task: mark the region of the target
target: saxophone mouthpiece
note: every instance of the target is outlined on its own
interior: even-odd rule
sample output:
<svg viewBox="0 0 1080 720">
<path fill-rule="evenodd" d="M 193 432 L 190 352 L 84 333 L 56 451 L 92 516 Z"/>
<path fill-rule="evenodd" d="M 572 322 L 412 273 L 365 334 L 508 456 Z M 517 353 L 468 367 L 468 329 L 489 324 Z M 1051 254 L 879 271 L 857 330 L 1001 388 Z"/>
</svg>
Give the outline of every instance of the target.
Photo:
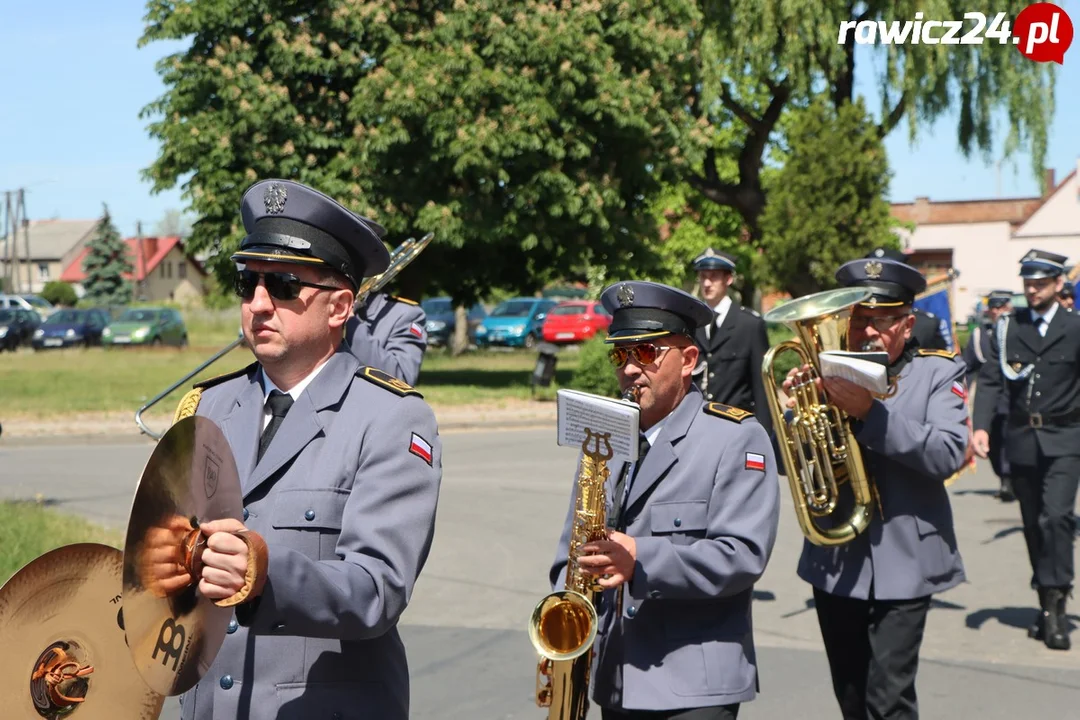
<svg viewBox="0 0 1080 720">
<path fill-rule="evenodd" d="M 621 399 L 632 402 L 637 403 L 640 390 L 639 386 L 635 385 L 631 385 L 623 391 Z"/>
</svg>

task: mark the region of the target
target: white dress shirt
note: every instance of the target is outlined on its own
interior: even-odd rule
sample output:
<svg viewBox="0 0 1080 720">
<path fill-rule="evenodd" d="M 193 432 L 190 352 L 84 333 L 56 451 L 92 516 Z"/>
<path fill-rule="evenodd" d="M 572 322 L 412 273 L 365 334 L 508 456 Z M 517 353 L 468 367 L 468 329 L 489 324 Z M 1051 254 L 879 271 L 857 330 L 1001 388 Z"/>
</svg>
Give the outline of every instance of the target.
<svg viewBox="0 0 1080 720">
<path fill-rule="evenodd" d="M 728 312 L 732 305 L 732 301 L 729 295 L 725 295 L 713 309 L 716 315 L 714 323 L 705 326 L 706 336 L 711 339 L 711 331 L 714 324 L 716 328 L 721 327 Z"/>
<path fill-rule="evenodd" d="M 263 415 L 262 430 L 265 430 L 269 423 L 271 418 L 271 412 L 267 400 L 273 390 L 284 393 L 285 391 L 280 390 L 273 382 L 263 370 L 262 375 L 262 382 L 264 393 L 264 408 Z M 292 396 L 294 403 L 299 397 L 306 388 L 322 370 L 325 366 L 327 361 L 324 361 L 286 393 Z"/>
<path fill-rule="evenodd" d="M 1037 328 L 1041 336 L 1045 337 L 1049 325 L 1056 313 L 1059 304 L 1056 301 L 1045 314 L 1041 315 L 1034 310 L 1029 308 L 1031 313 L 1032 322 L 1037 324 Z M 1046 322 L 1039 324 L 1038 321 L 1040 318 Z"/>
</svg>

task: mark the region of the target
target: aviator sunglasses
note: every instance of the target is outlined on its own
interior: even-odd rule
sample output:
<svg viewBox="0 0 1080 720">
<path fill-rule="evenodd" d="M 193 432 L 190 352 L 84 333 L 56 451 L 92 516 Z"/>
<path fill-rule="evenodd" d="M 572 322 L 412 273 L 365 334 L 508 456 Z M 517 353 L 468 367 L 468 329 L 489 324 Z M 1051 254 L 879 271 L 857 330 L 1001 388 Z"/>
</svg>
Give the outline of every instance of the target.
<svg viewBox="0 0 1080 720">
<path fill-rule="evenodd" d="M 650 343 L 640 343 L 629 347 L 621 346 L 616 346 L 609 351 L 608 356 L 613 366 L 620 369 L 627 361 L 631 356 L 639 366 L 649 366 L 657 361 L 662 351 L 673 348 L 673 346 L 660 346 Z"/>
<path fill-rule="evenodd" d="M 282 301 L 290 301 L 298 298 L 302 287 L 308 287 L 326 290 L 337 290 L 342 288 L 302 281 L 295 274 L 283 272 L 257 272 L 249 270 L 241 270 L 235 284 L 235 293 L 246 302 L 251 300 L 262 277 L 267 291 L 272 298 Z"/>
</svg>

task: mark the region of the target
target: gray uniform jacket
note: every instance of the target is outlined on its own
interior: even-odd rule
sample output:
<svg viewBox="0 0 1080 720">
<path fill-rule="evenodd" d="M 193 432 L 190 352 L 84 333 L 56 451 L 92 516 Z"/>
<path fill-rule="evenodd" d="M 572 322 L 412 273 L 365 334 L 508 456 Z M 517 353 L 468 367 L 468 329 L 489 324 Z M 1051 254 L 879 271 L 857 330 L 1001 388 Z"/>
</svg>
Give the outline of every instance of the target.
<svg viewBox="0 0 1080 720">
<path fill-rule="evenodd" d="M 880 512 L 876 506 L 869 529 L 849 543 L 836 547 L 818 547 L 805 539 L 797 574 L 811 585 L 835 595 L 863 599 L 890 600 L 915 599 L 946 590 L 966 580 L 956 538 L 951 507 L 944 481 L 963 465 L 968 438 L 965 376 L 966 366 L 960 358 L 946 355 L 916 354 L 899 372 L 897 393 L 887 400 L 876 400 L 864 422 L 855 421 L 854 428 L 866 468 L 880 495 Z M 847 519 L 851 507 L 850 494 L 842 485 L 842 502 L 834 517 Z"/>
<path fill-rule="evenodd" d="M 372 375 L 343 345 L 293 404 L 259 464 L 255 464 L 265 402 L 257 363 L 204 391 L 197 413 L 219 424 L 234 454 L 242 486 L 245 525 L 265 537 L 269 551 L 268 579 L 261 597 L 240 606 L 216 660 L 197 686 L 182 696 L 182 720 L 281 720 L 291 718 L 407 720 L 409 713 L 409 678 L 405 649 L 395 624 L 408 604 L 432 542 L 441 475 L 441 445 L 434 413 L 415 391 L 390 388 L 377 372 Z"/>
<path fill-rule="evenodd" d="M 411 385 L 416 385 L 427 344 L 426 315 L 421 307 L 414 302 L 381 293 L 373 293 L 362 310 L 351 317 L 346 325 L 346 341 L 354 355 L 360 360 L 361 364 L 378 368 Z"/>
<path fill-rule="evenodd" d="M 600 635 L 596 641 L 593 698 L 602 707 L 655 710 L 713 706 L 752 700 L 756 696 L 757 674 L 751 615 L 752 587 L 764 572 L 775 541 L 779 518 L 779 495 L 776 463 L 768 435 L 751 414 L 730 409 L 741 422 L 707 413 L 701 392 L 694 386 L 676 409 L 669 415 L 629 489 L 624 517 L 625 533 L 636 539 L 637 561 L 631 582 L 601 595 Z M 555 590 L 564 587 L 574 497 L 549 576 Z M 625 463 L 617 456 L 610 461 L 608 498 Z M 624 592 L 622 614 L 615 613 L 615 593 Z"/>
</svg>

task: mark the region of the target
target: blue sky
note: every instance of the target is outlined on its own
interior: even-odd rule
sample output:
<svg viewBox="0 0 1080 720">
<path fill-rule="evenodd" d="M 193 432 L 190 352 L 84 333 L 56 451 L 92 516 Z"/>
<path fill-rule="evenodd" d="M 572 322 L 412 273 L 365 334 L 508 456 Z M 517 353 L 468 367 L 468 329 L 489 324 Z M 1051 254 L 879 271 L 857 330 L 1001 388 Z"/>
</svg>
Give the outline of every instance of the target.
<svg viewBox="0 0 1080 720">
<path fill-rule="evenodd" d="M 31 218 L 91 218 L 99 215 L 103 201 L 107 203 L 122 234 L 133 235 L 139 219 L 148 233 L 169 208 L 183 209 L 179 187 L 153 196 L 150 185 L 140 178 L 140 171 L 152 162 L 159 147 L 148 135 L 138 111 L 164 91 L 153 65 L 159 58 L 176 50 L 177 45 L 153 44 L 140 50 L 136 46 L 143 27 L 144 4 L 136 0 L 112 0 L 106 4 L 60 0 L 49 3 L 18 3 L 7 9 L 0 31 L 0 67 L 10 68 L 0 89 L 0 191 L 25 187 L 27 211 Z M 891 199 L 904 202 L 922 194 L 938 200 L 1038 194 L 1027 154 L 1001 166 L 1000 175 L 977 155 L 965 161 L 956 148 L 955 118 L 951 116 L 923 129 L 916 147 L 909 146 L 906 126 L 898 127 L 886 141 L 893 172 Z M 1075 168 L 1080 152 L 1080 42 L 1078 37 L 1059 67 L 1055 116 L 1051 133 L 1048 165 L 1056 170 L 1059 180 Z M 1064 4 L 1080 34 L 1080 0 L 1065 0 Z"/>
</svg>

